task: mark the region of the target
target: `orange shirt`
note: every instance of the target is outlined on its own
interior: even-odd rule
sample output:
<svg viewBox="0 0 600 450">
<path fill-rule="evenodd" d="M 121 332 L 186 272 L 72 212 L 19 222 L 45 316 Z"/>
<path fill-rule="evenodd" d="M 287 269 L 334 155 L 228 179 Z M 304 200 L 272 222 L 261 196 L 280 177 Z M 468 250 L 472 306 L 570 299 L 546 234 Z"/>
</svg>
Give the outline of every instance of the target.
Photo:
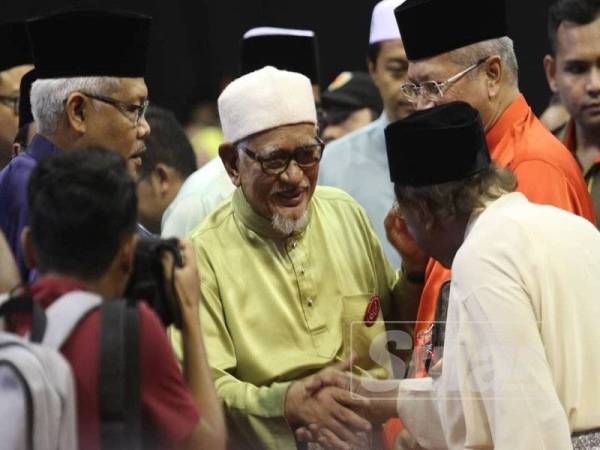
<svg viewBox="0 0 600 450">
<path fill-rule="evenodd" d="M 577 162 L 570 153 L 542 124 L 534 115 L 523 96 L 519 95 L 517 99 L 506 109 L 499 119 L 485 135 L 492 159 L 501 167 L 509 168 L 515 175 L 518 183 L 517 190 L 526 195 L 530 201 L 540 204 L 552 205 L 574 213 L 596 223 L 596 218 L 589 193 Z M 426 376 L 424 361 L 431 350 L 432 321 L 434 321 L 440 287 L 446 281 L 450 280 L 451 273 L 435 260 L 430 260 L 426 272 L 426 279 L 419 306 L 415 331 L 415 376 Z"/>
</svg>

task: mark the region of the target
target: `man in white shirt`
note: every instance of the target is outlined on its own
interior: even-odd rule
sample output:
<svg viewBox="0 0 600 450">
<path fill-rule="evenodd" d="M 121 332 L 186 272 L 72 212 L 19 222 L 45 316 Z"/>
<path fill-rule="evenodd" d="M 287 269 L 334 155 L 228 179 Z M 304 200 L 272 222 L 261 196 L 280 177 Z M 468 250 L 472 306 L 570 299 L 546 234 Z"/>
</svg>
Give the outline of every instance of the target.
<svg viewBox="0 0 600 450">
<path fill-rule="evenodd" d="M 385 132 L 391 174 L 400 211 L 414 240 L 445 267 L 452 269 L 448 316 L 439 333 L 445 333 L 443 356 L 430 370 L 428 378 L 394 381 L 384 392 L 379 382 L 353 378 L 333 371 L 312 383 L 311 389 L 327 383 L 345 386 L 371 398 L 370 420 L 378 421 L 397 414 L 422 448 L 535 449 L 595 448 L 600 445 L 600 389 L 597 382 L 600 372 L 600 329 L 596 320 L 600 315 L 600 234 L 590 222 L 554 207 L 535 205 L 514 190 L 515 177 L 491 163 L 478 111 L 459 101 L 426 110 L 389 126 Z M 404 152 L 396 151 L 400 142 Z M 432 167 L 431 160 L 440 162 Z"/>
<path fill-rule="evenodd" d="M 381 0 L 374 8 L 372 14 L 367 60 L 369 72 L 382 98 L 384 110 L 380 117 L 372 123 L 328 144 L 324 153 L 319 178 L 319 185 L 336 187 L 349 193 L 365 210 L 382 244 L 387 257 L 394 268 L 400 268 L 401 258 L 386 236 L 384 220 L 394 201 L 393 186 L 388 177 L 389 171 L 385 148 L 384 129 L 391 122 L 404 118 L 415 109 L 401 91 L 401 86 L 407 82 L 408 60 L 394 15 L 394 8 L 400 5 L 405 0 Z"/>
</svg>

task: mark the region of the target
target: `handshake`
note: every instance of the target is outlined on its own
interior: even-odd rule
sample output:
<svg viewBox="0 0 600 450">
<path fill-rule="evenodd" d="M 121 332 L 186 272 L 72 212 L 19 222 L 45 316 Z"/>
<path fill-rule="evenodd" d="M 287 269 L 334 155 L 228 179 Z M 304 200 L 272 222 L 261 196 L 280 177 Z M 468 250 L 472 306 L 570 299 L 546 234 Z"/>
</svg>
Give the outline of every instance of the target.
<svg viewBox="0 0 600 450">
<path fill-rule="evenodd" d="M 378 426 L 390 418 L 396 416 L 397 381 L 381 380 L 360 377 L 347 372 L 352 369 L 354 362 L 353 358 L 348 361 L 325 368 L 313 375 L 295 382 L 290 387 L 287 393 L 285 403 L 285 417 L 294 430 L 298 441 L 318 443 L 322 449 L 350 450 L 354 448 L 370 448 L 368 437 L 374 426 Z"/>
</svg>

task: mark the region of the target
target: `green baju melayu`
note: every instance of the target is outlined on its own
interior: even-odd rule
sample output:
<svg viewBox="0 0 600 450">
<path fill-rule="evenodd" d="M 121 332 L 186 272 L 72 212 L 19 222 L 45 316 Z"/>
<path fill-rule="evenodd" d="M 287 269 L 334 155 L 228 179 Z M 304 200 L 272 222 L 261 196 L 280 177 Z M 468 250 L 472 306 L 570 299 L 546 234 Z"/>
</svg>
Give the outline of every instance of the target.
<svg viewBox="0 0 600 450">
<path fill-rule="evenodd" d="M 202 291 L 201 318 L 209 360 L 218 396 L 223 400 L 228 418 L 230 448 L 292 449 L 296 447 L 293 433 L 284 417 L 285 396 L 290 383 L 349 356 L 351 347 L 359 357 L 357 366 L 380 378 L 388 376 L 389 362 L 384 339 L 372 345 L 372 339 L 386 331 L 382 318 L 391 316 L 393 289 L 398 277 L 387 262 L 378 239 L 364 211 L 350 196 L 335 188 L 317 187 L 309 206 L 310 221 L 303 231 L 286 239 L 278 237 L 268 220 L 254 212 L 239 188 L 230 200 L 222 205 L 189 235 L 196 251 Z M 377 313 L 377 296 L 381 308 L 372 322 L 364 322 L 366 311 Z"/>
</svg>

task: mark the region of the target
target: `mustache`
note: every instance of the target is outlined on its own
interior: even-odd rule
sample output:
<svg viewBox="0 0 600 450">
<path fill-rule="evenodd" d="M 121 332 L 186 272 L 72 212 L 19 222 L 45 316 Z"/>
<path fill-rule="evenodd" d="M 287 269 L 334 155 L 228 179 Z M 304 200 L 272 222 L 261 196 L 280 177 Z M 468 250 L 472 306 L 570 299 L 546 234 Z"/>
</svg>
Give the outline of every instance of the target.
<svg viewBox="0 0 600 450">
<path fill-rule="evenodd" d="M 307 190 L 309 189 L 309 185 L 301 184 L 302 185 L 294 186 L 277 186 L 272 189 L 271 193 L 272 195 L 277 194 L 288 194 L 295 193 Z"/>
</svg>

